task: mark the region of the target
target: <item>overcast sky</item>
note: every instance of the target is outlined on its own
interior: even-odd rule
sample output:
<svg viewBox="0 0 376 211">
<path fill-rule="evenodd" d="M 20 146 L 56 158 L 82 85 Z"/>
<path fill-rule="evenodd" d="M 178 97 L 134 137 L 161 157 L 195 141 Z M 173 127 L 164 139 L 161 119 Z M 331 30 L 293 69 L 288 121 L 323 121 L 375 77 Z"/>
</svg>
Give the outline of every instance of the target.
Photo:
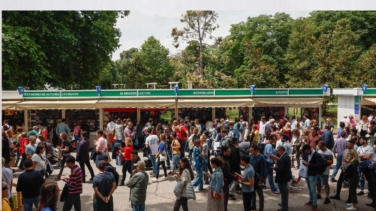
<svg viewBox="0 0 376 211">
<path fill-rule="evenodd" d="M 139 49 L 148 37 L 153 36 L 161 42 L 166 47 L 170 50 L 170 54 L 173 54 L 183 50 L 186 45 L 180 45 L 180 47 L 176 49 L 172 44 L 173 40 L 171 36 L 171 31 L 173 27 L 178 27 L 178 29 L 183 29 L 184 24 L 180 22 L 181 15 L 185 13 L 185 10 L 177 11 L 159 12 L 153 11 L 149 12 L 141 11 L 131 11 L 129 16 L 122 19 L 119 17 L 116 27 L 120 28 L 122 35 L 120 39 L 120 48 L 115 51 L 112 57 L 113 61 L 120 58 L 119 54 L 123 51 L 134 47 Z M 219 15 L 217 22 L 219 24 L 219 28 L 213 33 L 216 36 L 220 36 L 224 37 L 228 35 L 232 24 L 235 24 L 247 20 L 247 17 L 255 17 L 264 14 L 273 15 L 278 11 L 259 11 L 261 12 L 251 11 L 247 12 L 243 11 L 217 11 Z M 285 13 L 291 14 L 291 17 L 295 19 L 299 17 L 307 17 L 311 11 L 297 11 L 295 12 L 289 11 Z M 283 12 L 282 10 L 277 12 Z"/>
</svg>

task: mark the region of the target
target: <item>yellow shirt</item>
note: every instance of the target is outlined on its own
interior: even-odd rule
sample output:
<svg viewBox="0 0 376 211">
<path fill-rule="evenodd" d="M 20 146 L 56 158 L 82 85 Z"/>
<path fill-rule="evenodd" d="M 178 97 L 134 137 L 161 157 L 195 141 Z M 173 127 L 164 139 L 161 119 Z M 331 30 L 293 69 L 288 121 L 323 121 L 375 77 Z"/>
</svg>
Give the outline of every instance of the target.
<svg viewBox="0 0 376 211">
<path fill-rule="evenodd" d="M 257 130 L 253 132 L 255 133 L 255 134 L 252 141 L 254 142 L 258 142 L 259 140 L 259 131 Z"/>
<path fill-rule="evenodd" d="M 178 140 L 176 139 L 174 139 L 172 143 L 172 145 L 173 147 L 177 147 L 178 148 L 172 148 L 173 153 L 171 154 L 180 154 L 181 153 L 180 150 L 181 145 L 180 144 Z"/>
<path fill-rule="evenodd" d="M 8 199 L 7 198 L 3 198 L 2 203 L 2 211 L 11 211 L 11 209 L 9 205 Z"/>
</svg>

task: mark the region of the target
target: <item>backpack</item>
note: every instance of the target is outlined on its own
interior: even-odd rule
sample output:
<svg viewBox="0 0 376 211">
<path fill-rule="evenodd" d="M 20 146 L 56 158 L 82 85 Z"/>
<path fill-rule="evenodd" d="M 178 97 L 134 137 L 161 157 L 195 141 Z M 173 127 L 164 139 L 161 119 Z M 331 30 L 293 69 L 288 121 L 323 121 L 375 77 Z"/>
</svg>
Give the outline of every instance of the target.
<svg viewBox="0 0 376 211">
<path fill-rule="evenodd" d="M 112 172 L 114 176 L 116 184 L 116 188 L 117 188 L 120 176 L 119 175 L 117 171 L 116 172 L 116 168 L 115 168 L 111 165 L 107 165 L 107 167 L 112 168 L 113 172 Z"/>
<path fill-rule="evenodd" d="M 227 136 L 223 137 L 223 138 L 221 142 L 221 146 L 229 146 L 230 140 L 229 142 L 229 138 L 230 137 Z"/>
<path fill-rule="evenodd" d="M 321 162 L 321 164 L 317 172 L 319 174 L 323 174 L 326 170 L 328 166 L 327 163 L 327 159 L 322 158 L 322 157 L 318 152 L 314 152 L 316 153 L 320 155 L 321 156 L 317 156 L 321 158 L 321 159 L 322 160 L 318 159 L 318 162 Z"/>
</svg>

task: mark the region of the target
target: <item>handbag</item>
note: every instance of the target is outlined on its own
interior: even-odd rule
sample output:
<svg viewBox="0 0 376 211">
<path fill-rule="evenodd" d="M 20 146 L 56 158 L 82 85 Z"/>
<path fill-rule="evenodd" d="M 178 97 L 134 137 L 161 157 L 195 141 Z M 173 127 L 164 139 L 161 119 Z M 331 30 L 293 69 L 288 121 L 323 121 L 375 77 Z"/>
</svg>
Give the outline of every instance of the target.
<svg viewBox="0 0 376 211">
<path fill-rule="evenodd" d="M 188 200 L 191 199 L 196 200 L 196 197 L 193 186 L 191 183 L 192 182 L 188 182 L 186 186 L 184 187 L 183 188 L 182 197 L 186 197 Z"/>
<path fill-rule="evenodd" d="M 68 194 L 68 183 L 65 183 L 65 184 L 60 196 L 60 202 L 64 202 Z"/>
<path fill-rule="evenodd" d="M 167 155 L 163 153 L 159 155 L 161 163 L 163 161 L 165 161 L 167 160 L 166 156 Z"/>
<path fill-rule="evenodd" d="M 174 191 L 173 191 L 176 197 L 179 198 L 182 196 L 182 192 L 184 187 L 184 181 L 183 183 L 180 179 L 176 184 L 174 188 Z"/>
</svg>

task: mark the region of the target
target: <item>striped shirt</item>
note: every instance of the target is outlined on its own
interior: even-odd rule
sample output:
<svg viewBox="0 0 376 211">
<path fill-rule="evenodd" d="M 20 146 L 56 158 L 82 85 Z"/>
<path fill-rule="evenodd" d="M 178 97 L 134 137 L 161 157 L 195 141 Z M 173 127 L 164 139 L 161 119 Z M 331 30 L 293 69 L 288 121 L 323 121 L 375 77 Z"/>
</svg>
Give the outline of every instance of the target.
<svg viewBox="0 0 376 211">
<path fill-rule="evenodd" d="M 71 169 L 71 172 L 68 183 L 68 193 L 70 194 L 77 195 L 82 193 L 82 172 L 81 168 L 76 165 Z"/>
</svg>

